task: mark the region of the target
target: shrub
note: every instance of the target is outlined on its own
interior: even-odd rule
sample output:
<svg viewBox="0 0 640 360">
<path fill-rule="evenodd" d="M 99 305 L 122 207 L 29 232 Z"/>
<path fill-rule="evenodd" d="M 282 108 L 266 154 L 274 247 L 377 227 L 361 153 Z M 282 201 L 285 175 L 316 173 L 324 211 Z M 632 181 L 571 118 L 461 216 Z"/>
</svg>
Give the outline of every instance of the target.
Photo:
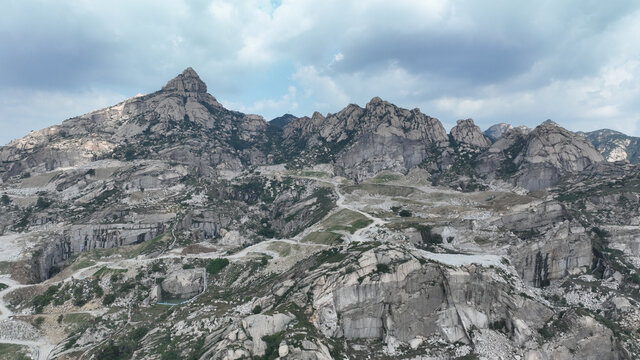
<svg viewBox="0 0 640 360">
<path fill-rule="evenodd" d="M 260 305 L 256 305 L 253 309 L 253 311 L 252 309 L 253 314 L 258 314 L 262 312 L 262 307 Z"/>
<path fill-rule="evenodd" d="M 229 260 L 225 258 L 216 258 L 218 259 L 214 259 L 210 260 L 206 267 L 206 270 L 209 274 L 214 275 L 218 273 L 229 264 Z"/>
<path fill-rule="evenodd" d="M 105 295 L 102 302 L 103 305 L 107 306 L 113 303 L 114 302 L 116 297 L 115 294 L 111 293 L 106 295 Z"/>
<path fill-rule="evenodd" d="M 36 202 L 36 205 L 35 205 L 37 209 L 42 210 L 47 208 L 51 206 L 52 202 L 52 201 L 41 196 L 39 196 Z"/>
<path fill-rule="evenodd" d="M 3 194 L 0 198 L 0 203 L 3 205 L 8 205 L 11 201 L 11 200 L 7 194 Z"/>
<path fill-rule="evenodd" d="M 145 327 L 141 327 L 135 329 L 130 333 L 129 338 L 135 342 L 137 342 L 140 340 L 148 333 L 149 329 Z"/>
<path fill-rule="evenodd" d="M 44 323 L 45 319 L 43 317 L 39 317 L 34 320 L 34 324 L 37 328 L 41 328 L 39 327 Z"/>
<path fill-rule="evenodd" d="M 386 264 L 377 264 L 376 267 L 376 272 L 381 273 L 390 273 L 390 267 Z"/>
<path fill-rule="evenodd" d="M 411 217 L 412 215 L 413 214 L 409 211 L 405 209 L 404 209 L 400 211 L 399 211 L 398 215 L 402 217 Z"/>
<path fill-rule="evenodd" d="M 265 353 L 262 358 L 264 360 L 274 360 L 279 356 L 278 352 L 279 346 L 283 338 L 283 333 L 275 333 L 277 334 L 263 336 L 262 339 L 267 345 L 266 350 L 265 348 Z"/>
</svg>

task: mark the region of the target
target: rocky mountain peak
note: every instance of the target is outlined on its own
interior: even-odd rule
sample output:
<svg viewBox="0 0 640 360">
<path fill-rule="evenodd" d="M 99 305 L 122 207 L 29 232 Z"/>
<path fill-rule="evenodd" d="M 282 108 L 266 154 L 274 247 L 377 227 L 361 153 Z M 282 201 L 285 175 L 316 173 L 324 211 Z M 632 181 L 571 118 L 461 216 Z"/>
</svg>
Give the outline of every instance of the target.
<svg viewBox="0 0 640 360">
<path fill-rule="evenodd" d="M 190 92 L 199 93 L 207 93 L 207 86 L 200 78 L 193 68 L 189 67 L 180 74 L 173 79 L 168 82 L 161 90 L 168 91 Z"/>
<path fill-rule="evenodd" d="M 466 119 L 464 120 L 458 120 L 457 125 L 452 128 L 450 133 L 454 140 L 459 144 L 464 144 L 481 149 L 487 148 L 492 145 L 490 139 L 483 135 L 482 131 L 479 127 L 475 125 L 472 119 Z"/>
<path fill-rule="evenodd" d="M 583 137 L 565 129 L 553 122 L 545 122 L 528 133 L 516 128 L 510 129 L 480 157 L 478 171 L 483 174 L 494 173 L 505 179 L 510 178 L 518 185 L 529 190 L 539 190 L 557 184 L 562 174 L 567 173 L 579 173 L 589 166 L 604 161 L 602 155 Z"/>
<path fill-rule="evenodd" d="M 492 141 L 496 141 L 498 139 L 509 130 L 513 128 L 514 127 L 510 124 L 504 123 L 499 123 L 490 127 L 486 130 L 484 131 L 484 135 L 491 139 Z"/>
</svg>

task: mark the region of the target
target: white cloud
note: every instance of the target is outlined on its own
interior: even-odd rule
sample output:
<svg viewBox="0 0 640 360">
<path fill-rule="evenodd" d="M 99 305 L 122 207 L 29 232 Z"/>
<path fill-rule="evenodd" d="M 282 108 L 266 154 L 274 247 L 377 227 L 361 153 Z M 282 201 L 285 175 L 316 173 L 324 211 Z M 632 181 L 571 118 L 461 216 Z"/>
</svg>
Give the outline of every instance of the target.
<svg viewBox="0 0 640 360">
<path fill-rule="evenodd" d="M 338 84 L 329 76 L 322 74 L 313 66 L 302 66 L 292 76 L 293 80 L 299 83 L 307 98 L 313 96 L 314 101 L 313 105 L 317 107 L 317 110 L 324 110 L 333 111 L 338 110 L 345 106 L 349 103 L 350 98 Z"/>
</svg>

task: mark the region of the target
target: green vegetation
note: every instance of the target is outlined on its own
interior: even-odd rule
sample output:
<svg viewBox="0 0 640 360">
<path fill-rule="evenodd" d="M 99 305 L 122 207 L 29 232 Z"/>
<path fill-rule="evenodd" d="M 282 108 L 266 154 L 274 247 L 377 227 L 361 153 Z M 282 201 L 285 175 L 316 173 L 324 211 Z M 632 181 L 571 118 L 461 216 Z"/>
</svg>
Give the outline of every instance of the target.
<svg viewBox="0 0 640 360">
<path fill-rule="evenodd" d="M 399 216 L 404 217 L 411 217 L 412 215 L 413 214 L 409 211 L 404 209 L 398 212 L 398 214 Z"/>
<path fill-rule="evenodd" d="M 51 206 L 53 202 L 45 197 L 39 196 L 36 202 L 35 207 L 38 210 L 43 210 Z"/>
<path fill-rule="evenodd" d="M 105 295 L 102 302 L 103 305 L 107 306 L 111 304 L 115 301 L 116 297 L 115 294 L 111 293 Z"/>
<path fill-rule="evenodd" d="M 1 291 L 9 287 L 8 285 L 4 283 L 0 283 L 0 291 Z"/>
<path fill-rule="evenodd" d="M 312 232 L 305 236 L 300 242 L 307 243 L 312 243 L 328 245 L 339 245 L 342 241 L 342 236 L 333 232 L 329 232 L 325 231 L 326 232 Z"/>
<path fill-rule="evenodd" d="M 412 228 L 413 227 L 420 232 L 421 238 L 424 244 L 431 246 L 441 244 L 443 243 L 443 237 L 439 234 L 433 233 L 431 225 L 412 224 Z"/>
<path fill-rule="evenodd" d="M 507 148 L 504 152 L 505 158 L 502 163 L 500 167 L 497 171 L 497 175 L 501 178 L 506 180 L 515 174 L 518 170 L 518 165 L 514 163 L 515 158 L 523 151 L 526 145 L 526 140 L 522 137 L 518 137 L 511 146 Z"/>
<path fill-rule="evenodd" d="M 560 333 L 570 331 L 570 323 L 568 317 L 565 312 L 560 312 L 557 318 L 550 323 L 546 324 L 541 328 L 538 331 L 543 338 L 548 340 Z"/>
<path fill-rule="evenodd" d="M 55 285 L 52 285 L 42 294 L 35 296 L 32 301 L 32 305 L 33 305 L 36 313 L 42 313 L 44 307 L 45 307 L 51 303 L 59 289 L 59 286 Z"/>
<path fill-rule="evenodd" d="M 254 314 L 258 314 L 262 312 L 262 307 L 260 305 L 256 305 L 252 310 L 253 315 Z"/>
<path fill-rule="evenodd" d="M 0 343 L 0 358 L 4 360 L 28 360 L 32 359 L 26 354 L 30 354 L 27 346 L 18 345 L 12 344 L 6 344 Z"/>
<path fill-rule="evenodd" d="M 501 332 L 506 334 L 507 332 L 507 324 L 505 319 L 503 318 L 504 319 L 497 320 L 489 324 L 489 328 L 493 330 Z"/>
<path fill-rule="evenodd" d="M 391 272 L 390 267 L 386 264 L 382 264 L 380 263 L 376 265 L 376 272 L 379 273 L 389 273 Z"/>
<path fill-rule="evenodd" d="M 284 337 L 283 331 L 272 335 L 267 335 L 262 337 L 262 339 L 267 345 L 267 349 L 266 347 L 265 353 L 260 360 L 273 360 L 279 357 L 278 350 L 279 346 L 282 341 Z"/>
<path fill-rule="evenodd" d="M 358 230 L 367 226 L 373 222 L 363 215 L 357 212 L 346 209 L 343 209 L 327 218 L 322 224 L 327 228 L 327 231 L 337 231 L 342 230 L 350 232 L 352 234 Z"/>
<path fill-rule="evenodd" d="M 11 202 L 11 200 L 7 194 L 5 192 L 0 198 L 0 204 L 5 205 L 9 205 Z"/>
<path fill-rule="evenodd" d="M 34 326 L 39 329 L 44 322 L 46 320 L 42 317 L 37 317 L 34 321 Z"/>
<path fill-rule="evenodd" d="M 346 258 L 347 254 L 343 253 L 337 248 L 332 248 L 323 251 L 319 253 L 316 257 L 317 264 L 330 263 L 335 263 L 340 262 Z"/>
<path fill-rule="evenodd" d="M 394 174 L 389 174 L 383 173 L 385 174 L 379 174 L 371 180 L 373 181 L 371 182 L 378 184 L 390 182 L 398 180 L 402 178 L 402 176 Z"/>
<path fill-rule="evenodd" d="M 229 260 L 225 258 L 218 258 L 210 260 L 206 266 L 206 270 L 209 274 L 214 275 L 218 273 L 228 265 L 229 265 Z"/>
</svg>

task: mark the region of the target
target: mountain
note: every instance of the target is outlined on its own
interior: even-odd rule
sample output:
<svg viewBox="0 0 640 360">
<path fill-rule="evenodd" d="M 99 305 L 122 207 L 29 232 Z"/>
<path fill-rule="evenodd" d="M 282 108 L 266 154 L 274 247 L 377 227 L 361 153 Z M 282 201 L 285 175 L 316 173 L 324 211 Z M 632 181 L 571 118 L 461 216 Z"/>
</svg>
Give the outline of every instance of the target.
<svg viewBox="0 0 640 360">
<path fill-rule="evenodd" d="M 168 83 L 159 91 L 148 95 L 131 98 L 114 106 L 67 120 L 60 125 L 50 127 L 30 134 L 23 138 L 12 142 L 0 149 L 0 160 L 5 163 L 0 173 L 4 180 L 21 173 L 51 171 L 61 167 L 75 166 L 98 159 L 111 158 L 125 160 L 144 158 L 178 162 L 187 166 L 200 168 L 203 173 L 214 173 L 218 169 L 241 169 L 247 166 L 267 163 L 264 146 L 270 146 L 267 131 L 268 124 L 260 117 L 227 110 L 212 96 L 206 93 L 206 86 L 193 69 L 189 68 Z"/>
<path fill-rule="evenodd" d="M 515 128 L 510 124 L 500 123 L 494 125 L 490 127 L 484 131 L 484 135 L 486 136 L 494 142 L 500 138 L 504 134 L 509 130 Z M 531 129 L 523 125 L 516 127 L 525 132 L 531 131 Z"/>
<path fill-rule="evenodd" d="M 532 130 L 499 126 L 500 136 L 493 140 L 469 119 L 460 119 L 448 134 L 440 122 L 416 109 L 404 109 L 376 97 L 363 107 L 352 104 L 336 113 L 298 118 L 286 115 L 267 123 L 262 117 L 229 110 L 219 104 L 193 69 L 188 68 L 159 90 L 33 133 L 0 148 L 0 333 L 2 358 L 63 359 L 417 359 L 629 359 L 640 358 L 639 307 L 640 167 L 624 161 L 609 162 L 582 136 L 547 121 Z"/>
<path fill-rule="evenodd" d="M 516 129 L 512 129 L 507 132 L 484 153 L 479 158 L 478 171 L 489 178 L 500 178 L 504 179 L 529 190 L 540 190 L 556 184 L 565 173 L 579 173 L 591 165 L 605 161 L 600 153 L 589 143 L 579 136 L 567 130 L 552 122 L 544 122 L 529 133 Z"/>
<path fill-rule="evenodd" d="M 430 154 L 437 154 L 447 142 L 448 138 L 443 126 L 438 120 L 427 116 L 416 109 L 410 110 L 402 109 L 377 97 L 371 100 L 364 109 L 353 103 L 336 114 L 329 114 L 326 118 L 316 111 L 311 118 L 305 117 L 290 122 L 284 129 L 284 145 L 288 147 L 292 153 L 305 153 L 296 161 L 302 165 L 323 162 L 333 162 L 336 174 L 358 180 L 373 176 L 383 170 L 405 173 L 422 163 Z"/>
<path fill-rule="evenodd" d="M 592 143 L 601 154 L 610 162 L 625 160 L 635 164 L 640 163 L 640 138 L 626 135 L 620 132 L 608 129 L 602 129 L 585 133 L 584 134 L 587 140 Z"/>
<path fill-rule="evenodd" d="M 282 128 L 283 128 L 289 123 L 293 120 L 299 119 L 293 115 L 289 114 L 285 114 L 283 115 L 275 118 L 269 121 L 269 124 Z"/>
</svg>

